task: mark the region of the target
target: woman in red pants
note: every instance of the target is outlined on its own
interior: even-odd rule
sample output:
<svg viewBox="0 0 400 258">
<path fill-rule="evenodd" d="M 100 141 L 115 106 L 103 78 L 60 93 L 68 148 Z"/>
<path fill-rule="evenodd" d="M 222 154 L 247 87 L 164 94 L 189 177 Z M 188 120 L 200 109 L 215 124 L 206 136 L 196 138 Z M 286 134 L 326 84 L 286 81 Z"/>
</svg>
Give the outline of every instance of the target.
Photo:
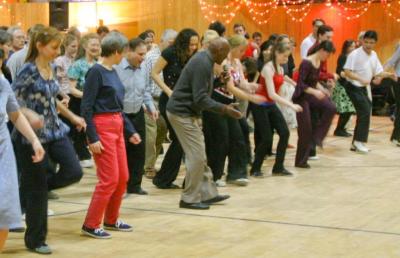
<svg viewBox="0 0 400 258">
<path fill-rule="evenodd" d="M 132 227 L 118 219 L 121 202 L 126 189 L 126 185 L 128 178 L 128 171 L 124 137 L 124 132 L 131 143 L 138 144 L 141 140 L 133 126 L 123 114 L 124 87 L 119 78 L 113 66 L 120 63 L 123 51 L 128 43 L 127 39 L 121 34 L 116 31 L 107 35 L 102 41 L 102 59 L 101 63 L 95 64 L 88 72 L 86 79 L 81 106 L 82 114 L 87 123 L 87 135 L 89 143 L 89 148 L 93 154 L 97 169 L 97 176 L 99 181 L 96 186 L 82 230 L 83 234 L 96 238 L 103 239 L 111 238 L 111 235 L 100 226 L 104 216 L 104 228 L 110 230 L 127 232 L 132 231 Z"/>
</svg>

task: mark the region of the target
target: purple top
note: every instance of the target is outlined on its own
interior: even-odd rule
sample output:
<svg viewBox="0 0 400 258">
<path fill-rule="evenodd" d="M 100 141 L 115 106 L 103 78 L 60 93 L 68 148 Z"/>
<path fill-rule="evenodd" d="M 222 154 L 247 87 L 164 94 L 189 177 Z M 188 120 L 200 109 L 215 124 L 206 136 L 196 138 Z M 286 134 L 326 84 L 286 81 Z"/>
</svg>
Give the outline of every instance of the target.
<svg viewBox="0 0 400 258">
<path fill-rule="evenodd" d="M 292 100 L 294 101 L 298 100 L 303 97 L 305 93 L 303 92 L 309 87 L 317 88 L 316 87 L 316 86 L 318 82 L 320 72 L 320 68 L 318 68 L 314 67 L 314 66 L 310 60 L 304 59 L 303 60 L 300 65 L 299 70 L 299 77 L 297 81 L 297 86 L 295 87 L 295 91 L 293 95 Z"/>
</svg>

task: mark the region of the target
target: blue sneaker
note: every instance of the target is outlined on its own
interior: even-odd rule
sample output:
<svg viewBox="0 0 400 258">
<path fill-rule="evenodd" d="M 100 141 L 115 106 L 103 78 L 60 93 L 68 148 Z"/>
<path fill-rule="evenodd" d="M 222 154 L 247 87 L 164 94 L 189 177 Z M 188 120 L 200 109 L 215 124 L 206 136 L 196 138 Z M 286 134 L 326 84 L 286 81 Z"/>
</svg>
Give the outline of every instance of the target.
<svg viewBox="0 0 400 258">
<path fill-rule="evenodd" d="M 133 231 L 133 227 L 127 224 L 120 220 L 119 220 L 114 224 L 110 224 L 104 223 L 104 228 L 109 230 L 116 231 L 127 232 L 131 232 Z"/>
<path fill-rule="evenodd" d="M 82 231 L 81 229 L 82 234 L 88 236 L 98 239 L 110 239 L 111 237 L 111 235 L 102 228 L 91 229 L 85 226 L 82 226 Z"/>
</svg>

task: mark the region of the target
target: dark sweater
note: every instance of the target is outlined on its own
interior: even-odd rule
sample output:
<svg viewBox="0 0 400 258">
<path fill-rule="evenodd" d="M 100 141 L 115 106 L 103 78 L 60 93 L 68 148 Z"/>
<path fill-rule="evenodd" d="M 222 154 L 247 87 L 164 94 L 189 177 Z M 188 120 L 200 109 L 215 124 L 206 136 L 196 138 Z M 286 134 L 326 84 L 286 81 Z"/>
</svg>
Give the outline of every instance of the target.
<svg viewBox="0 0 400 258">
<path fill-rule="evenodd" d="M 96 142 L 99 140 L 93 120 L 93 114 L 121 112 L 124 118 L 124 128 L 127 138 L 137 132 L 127 117 L 126 117 L 123 112 L 124 86 L 120 80 L 116 71 L 114 70 L 108 70 L 99 64 L 95 64 L 87 73 L 85 83 L 81 105 L 81 113 L 87 124 L 86 134 L 90 143 Z"/>
<path fill-rule="evenodd" d="M 183 70 L 178 81 L 175 86 L 172 95 L 167 104 L 167 110 L 174 114 L 186 117 L 191 116 L 200 117 L 203 110 L 206 110 L 216 112 L 222 112 L 224 105 L 215 101 L 210 98 L 213 82 L 213 70 L 214 62 L 209 51 L 202 51 L 192 57 Z"/>
</svg>

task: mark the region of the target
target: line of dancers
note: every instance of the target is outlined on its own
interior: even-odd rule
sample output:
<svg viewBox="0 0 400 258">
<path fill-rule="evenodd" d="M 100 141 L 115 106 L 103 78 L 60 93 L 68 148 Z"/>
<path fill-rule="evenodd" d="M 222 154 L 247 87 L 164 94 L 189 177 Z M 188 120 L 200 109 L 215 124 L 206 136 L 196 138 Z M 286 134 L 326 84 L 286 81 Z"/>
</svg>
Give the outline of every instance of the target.
<svg viewBox="0 0 400 258">
<path fill-rule="evenodd" d="M 295 168 L 310 168 L 309 160 L 318 159 L 316 146 L 322 147 L 335 113 L 340 113 L 334 135 L 341 137 L 352 136 L 345 128 L 354 112 L 357 118 L 350 150 L 366 154 L 371 112 L 371 82 L 378 84 L 385 78 L 392 80 L 399 108 L 399 99 L 400 49 L 383 67 L 373 49 L 378 39 L 377 32 L 370 30 L 363 32 L 358 42 L 349 39 L 344 42 L 335 73 L 328 70 L 327 61 L 336 50 L 332 42 L 334 30 L 320 18 L 312 22 L 313 31 L 301 44 L 301 63 L 296 70 L 293 55 L 295 43 L 289 36 L 273 34 L 263 43 L 261 33 L 254 32 L 251 41 L 243 24 L 234 24 L 235 35 L 225 37 L 225 25 L 219 22 L 212 23 L 202 37 L 190 27 L 177 32 L 169 28 L 162 34 L 160 46 L 154 43 L 155 32 L 149 29 L 130 41 L 120 32 L 101 27 L 97 31 L 83 36 L 73 27 L 65 35 L 53 28 L 38 24 L 30 28 L 26 45 L 20 43 L 21 29 L 17 27 L 0 30 L 0 62 L 1 66 L 0 89 L 0 156 L 2 168 L 0 177 L 0 212 L 0 249 L 3 247 L 8 231 L 21 231 L 21 210 L 25 215 L 25 244 L 28 249 L 39 254 L 49 254 L 53 252 L 46 242 L 49 198 L 57 198 L 52 191 L 80 182 L 84 168 L 95 166 L 98 180 L 82 227 L 82 234 L 99 239 L 111 238 L 109 231 L 131 232 L 134 228 L 122 220 L 119 213 L 124 195 L 134 194 L 145 195 L 149 193 L 142 188 L 142 177 L 147 176 L 158 189 L 181 189 L 175 182 L 183 160 L 186 171 L 179 208 L 207 210 L 213 204 L 229 199 L 229 195 L 219 193 L 218 188 L 227 185 L 248 186 L 248 175 L 261 179 L 266 173 L 263 167 L 265 157 L 272 156 L 273 134 L 279 135 L 272 172 L 273 176 L 291 176 L 292 172 L 285 167 L 285 155 L 288 148 L 296 148 Z M 397 112 L 391 141 L 400 146 L 400 118 Z M 170 142 L 159 170 L 155 169 L 156 161 L 167 138 Z M 297 127 L 298 140 L 296 146 L 289 146 L 290 131 Z M 254 154 L 251 147 L 250 132 L 254 130 Z M 254 122 L 254 129 L 248 124 L 250 113 Z M 226 181 L 222 180 L 227 160 Z"/>
</svg>

